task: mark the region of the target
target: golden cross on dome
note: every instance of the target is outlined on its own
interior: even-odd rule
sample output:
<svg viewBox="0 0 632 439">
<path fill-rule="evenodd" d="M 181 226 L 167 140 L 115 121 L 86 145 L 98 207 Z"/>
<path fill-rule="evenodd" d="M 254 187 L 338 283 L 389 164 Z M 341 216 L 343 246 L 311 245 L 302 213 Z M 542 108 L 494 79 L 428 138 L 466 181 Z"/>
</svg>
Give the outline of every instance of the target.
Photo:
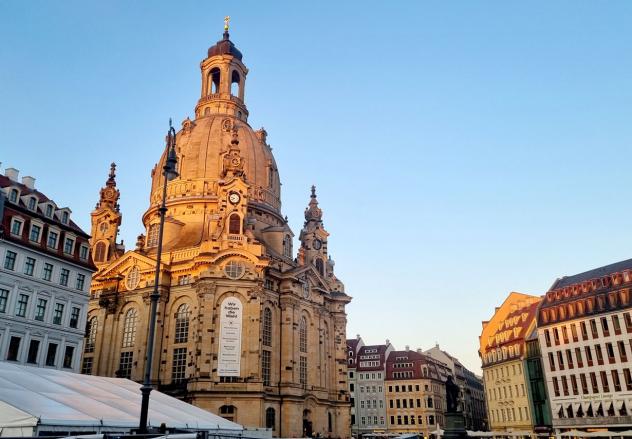
<svg viewBox="0 0 632 439">
<path fill-rule="evenodd" d="M 226 16 L 224 19 L 224 30 L 227 31 L 229 30 L 230 16 Z"/>
</svg>

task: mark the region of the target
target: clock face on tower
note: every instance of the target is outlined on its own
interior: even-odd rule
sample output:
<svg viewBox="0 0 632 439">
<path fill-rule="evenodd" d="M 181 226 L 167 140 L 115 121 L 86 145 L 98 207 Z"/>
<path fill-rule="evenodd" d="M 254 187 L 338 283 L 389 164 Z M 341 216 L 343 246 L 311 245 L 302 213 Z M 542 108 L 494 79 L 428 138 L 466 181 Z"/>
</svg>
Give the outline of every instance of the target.
<svg viewBox="0 0 632 439">
<path fill-rule="evenodd" d="M 315 239 L 313 243 L 313 248 L 316 250 L 320 250 L 322 246 L 322 241 L 318 240 L 320 239 Z"/>
<path fill-rule="evenodd" d="M 99 230 L 103 233 L 107 232 L 107 231 L 109 227 L 107 223 L 107 222 L 103 221 L 99 226 Z"/>
<path fill-rule="evenodd" d="M 231 192 L 229 195 L 228 200 L 229 198 L 230 203 L 234 204 L 238 204 L 239 203 L 241 198 L 239 194 L 236 192 Z"/>
</svg>

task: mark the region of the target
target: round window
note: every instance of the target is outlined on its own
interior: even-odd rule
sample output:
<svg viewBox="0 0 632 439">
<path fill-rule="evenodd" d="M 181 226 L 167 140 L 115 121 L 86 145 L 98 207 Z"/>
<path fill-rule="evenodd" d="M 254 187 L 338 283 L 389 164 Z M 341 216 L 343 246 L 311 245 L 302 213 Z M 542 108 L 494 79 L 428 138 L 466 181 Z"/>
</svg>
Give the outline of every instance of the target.
<svg viewBox="0 0 632 439">
<path fill-rule="evenodd" d="M 232 279 L 240 279 L 243 275 L 245 270 L 243 264 L 239 262 L 233 261 L 229 261 L 224 268 L 224 271 L 227 276 Z"/>
<path fill-rule="evenodd" d="M 128 290 L 132 290 L 136 288 L 138 286 L 140 279 L 140 274 L 138 266 L 137 267 L 136 265 L 131 268 L 127 274 L 126 279 L 126 285 Z"/>
</svg>

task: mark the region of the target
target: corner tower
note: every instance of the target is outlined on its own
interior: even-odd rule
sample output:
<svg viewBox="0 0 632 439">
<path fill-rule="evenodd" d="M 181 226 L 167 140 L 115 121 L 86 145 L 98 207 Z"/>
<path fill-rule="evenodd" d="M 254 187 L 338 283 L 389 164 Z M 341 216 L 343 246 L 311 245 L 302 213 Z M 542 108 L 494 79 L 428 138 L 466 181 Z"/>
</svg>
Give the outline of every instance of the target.
<svg viewBox="0 0 632 439">
<path fill-rule="evenodd" d="M 109 175 L 104 187 L 100 191 L 100 197 L 91 215 L 91 235 L 90 244 L 94 263 L 98 267 L 115 259 L 123 253 L 124 249 L 122 244 L 116 244 L 119 228 L 121 224 L 122 218 L 118 201 L 120 197 L 120 192 L 116 187 L 116 164 L 112 162 Z"/>
</svg>

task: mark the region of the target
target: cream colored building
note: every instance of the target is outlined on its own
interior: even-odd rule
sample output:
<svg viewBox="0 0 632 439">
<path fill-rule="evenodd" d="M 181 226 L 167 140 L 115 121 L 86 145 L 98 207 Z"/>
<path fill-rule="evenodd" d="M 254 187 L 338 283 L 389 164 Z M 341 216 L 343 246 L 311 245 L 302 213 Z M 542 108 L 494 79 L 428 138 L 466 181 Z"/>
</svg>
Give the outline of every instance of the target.
<svg viewBox="0 0 632 439">
<path fill-rule="evenodd" d="M 487 402 L 489 423 L 491 431 L 532 431 L 532 413 L 524 368 L 524 361 L 526 352 L 525 338 L 535 329 L 537 308 L 540 301 L 539 297 L 512 292 L 500 307 L 496 309 L 491 319 L 484 323 L 480 341 L 480 351 Z"/>
<path fill-rule="evenodd" d="M 328 236 L 313 187 L 297 252 L 292 247 L 293 233 L 281 211 L 280 177 L 264 128 L 254 131 L 248 124 L 248 111 L 244 101 L 247 70 L 241 56 L 225 31 L 224 38 L 208 50 L 208 57 L 201 62 L 201 93 L 193 119 L 186 118 L 177 134 L 178 178 L 168 183 L 166 214 L 155 351 L 152 381 L 162 390 L 249 427 L 270 427 L 274 436 L 299 437 L 309 434 L 344 438 L 350 435 L 350 405 L 347 383 L 346 318 L 345 307 L 351 300 L 334 273 L 334 263 L 328 253 Z M 122 217 L 117 204 L 119 196 L 113 172 L 101 192 L 99 202 L 92 216 L 92 249 L 98 270 L 92 284 L 83 372 L 105 376 L 121 375 L 142 382 L 149 315 L 149 295 L 153 288 L 165 154 L 153 168 L 149 206 L 142 219 L 147 234 L 139 236 L 135 251 L 126 251 L 115 241 Z"/>
</svg>

